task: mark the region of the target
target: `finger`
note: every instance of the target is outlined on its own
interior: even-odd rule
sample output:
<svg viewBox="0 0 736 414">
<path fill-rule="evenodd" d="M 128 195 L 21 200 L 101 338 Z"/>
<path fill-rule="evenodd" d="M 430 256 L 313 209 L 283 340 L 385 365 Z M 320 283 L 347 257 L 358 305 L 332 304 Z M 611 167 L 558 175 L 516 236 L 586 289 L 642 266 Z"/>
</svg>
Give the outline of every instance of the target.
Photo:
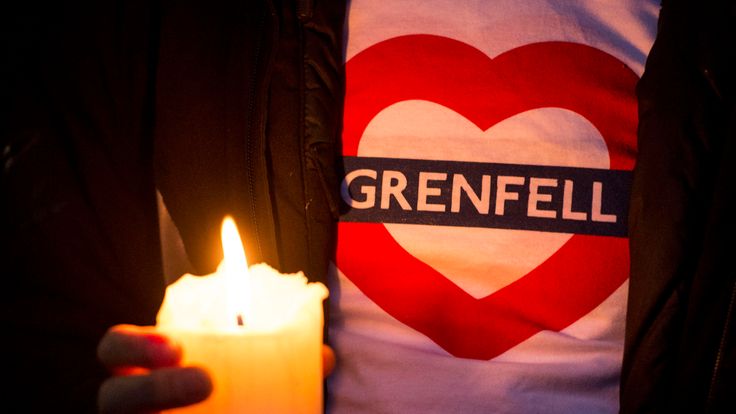
<svg viewBox="0 0 736 414">
<path fill-rule="evenodd" d="M 194 367 L 176 367 L 174 368 L 163 368 L 151 371 L 146 375 L 136 375 L 112 377 L 105 381 L 100 388 L 98 396 L 98 407 L 101 413 L 109 414 L 118 413 L 135 413 L 155 411 L 185 406 L 202 401 L 208 397 L 212 391 L 212 383 L 207 372 L 200 368 Z"/>
<path fill-rule="evenodd" d="M 118 325 L 109 329 L 100 342 L 97 350 L 98 358 L 106 367 L 113 369 L 124 367 L 142 367 L 152 369 L 178 365 L 182 354 L 181 347 L 171 339 L 157 331 L 152 327 L 144 327 L 129 325 Z"/>
<path fill-rule="evenodd" d="M 323 345 L 322 349 L 323 363 L 323 377 L 328 377 L 333 370 L 336 364 L 336 359 L 333 349 L 326 345 Z"/>
</svg>

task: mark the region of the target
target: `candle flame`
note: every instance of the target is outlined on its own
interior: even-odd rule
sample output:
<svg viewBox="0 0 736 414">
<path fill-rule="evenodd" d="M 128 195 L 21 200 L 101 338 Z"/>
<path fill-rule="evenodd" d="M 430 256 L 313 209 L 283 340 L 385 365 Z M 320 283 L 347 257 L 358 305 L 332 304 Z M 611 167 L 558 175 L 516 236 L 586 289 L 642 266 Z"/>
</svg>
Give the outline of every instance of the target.
<svg viewBox="0 0 736 414">
<path fill-rule="evenodd" d="M 221 238 L 224 256 L 223 261 L 223 268 L 224 274 L 227 280 L 227 292 L 228 308 L 230 313 L 240 326 L 244 326 L 244 315 L 247 315 L 247 310 L 249 302 L 248 297 L 250 293 L 250 289 L 248 285 L 248 266 L 242 242 L 236 225 L 232 217 L 226 216 L 223 221 L 221 232 Z"/>
<path fill-rule="evenodd" d="M 236 272 L 247 272 L 247 263 L 241 239 L 236 225 L 233 218 L 230 216 L 226 216 L 223 221 L 221 232 L 221 238 L 224 255 L 224 262 L 229 271 Z"/>
</svg>

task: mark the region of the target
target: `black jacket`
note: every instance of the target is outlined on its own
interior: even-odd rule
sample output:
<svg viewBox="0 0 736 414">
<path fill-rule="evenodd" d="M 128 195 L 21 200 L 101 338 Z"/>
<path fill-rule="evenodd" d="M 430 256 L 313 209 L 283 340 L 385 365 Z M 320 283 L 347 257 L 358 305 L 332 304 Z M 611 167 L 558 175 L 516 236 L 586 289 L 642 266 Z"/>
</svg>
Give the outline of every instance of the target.
<svg viewBox="0 0 736 414">
<path fill-rule="evenodd" d="M 736 217 L 731 211 L 736 173 L 733 160 L 736 156 L 736 87 L 736 4 L 732 2 L 665 1 L 660 16 L 659 32 L 638 88 L 639 106 L 639 153 L 634 175 L 630 213 L 631 275 L 620 405 L 623 413 L 736 413 L 736 271 L 733 264 L 736 241 Z"/>
<path fill-rule="evenodd" d="M 158 186 L 199 273 L 210 273 L 219 261 L 219 226 L 225 213 L 236 216 L 251 263 L 266 261 L 283 271 L 303 270 L 312 280 L 324 280 L 337 216 L 337 146 L 342 90 L 342 27 L 346 5 L 338 1 L 83 1 L 23 5 L 3 13 L 3 94 L 11 105 L 3 110 L 1 142 L 3 167 L 0 178 L 1 255 L 3 356 L 10 360 L 10 388 L 3 392 L 4 407 L 18 407 L 17 412 L 94 412 L 98 384 L 107 375 L 96 360 L 95 348 L 105 329 L 116 323 L 153 324 L 164 291 L 155 192 Z"/>
</svg>

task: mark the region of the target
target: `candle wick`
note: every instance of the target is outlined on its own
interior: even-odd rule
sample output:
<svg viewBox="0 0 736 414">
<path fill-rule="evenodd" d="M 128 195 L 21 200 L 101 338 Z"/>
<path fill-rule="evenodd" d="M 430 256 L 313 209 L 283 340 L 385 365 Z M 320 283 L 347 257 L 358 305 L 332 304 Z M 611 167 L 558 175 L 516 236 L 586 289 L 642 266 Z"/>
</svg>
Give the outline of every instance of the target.
<svg viewBox="0 0 736 414">
<path fill-rule="evenodd" d="M 244 326 L 244 320 L 242 315 L 240 314 L 238 314 L 237 317 L 237 325 L 240 326 Z"/>
</svg>

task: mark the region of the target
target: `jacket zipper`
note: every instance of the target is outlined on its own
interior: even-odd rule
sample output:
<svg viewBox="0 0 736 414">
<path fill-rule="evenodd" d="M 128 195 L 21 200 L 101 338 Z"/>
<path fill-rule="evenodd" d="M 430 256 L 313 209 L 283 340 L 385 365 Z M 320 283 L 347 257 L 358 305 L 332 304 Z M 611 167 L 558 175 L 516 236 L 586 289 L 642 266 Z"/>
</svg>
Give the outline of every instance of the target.
<svg viewBox="0 0 736 414">
<path fill-rule="evenodd" d="M 715 400 L 715 389 L 726 342 L 729 331 L 730 322 L 732 318 L 734 305 L 736 301 L 736 283 L 734 283 L 732 289 L 723 330 L 720 341 L 718 350 L 713 368 L 713 372 L 706 402 L 706 412 L 710 412 Z"/>
<path fill-rule="evenodd" d="M 250 218 L 254 231 L 254 237 L 256 244 L 259 257 L 263 257 L 263 251 L 260 230 L 256 212 L 257 208 L 256 191 L 255 163 L 253 161 L 256 157 L 256 150 L 258 146 L 255 142 L 261 143 L 260 125 L 258 131 L 253 131 L 254 123 L 253 119 L 257 114 L 259 125 L 260 123 L 261 112 L 255 113 L 256 107 L 256 102 L 259 93 L 258 78 L 260 61 L 262 53 L 263 31 L 265 27 L 267 9 L 259 17 L 257 31 L 259 34 L 254 52 L 254 66 L 249 79 L 251 93 L 247 110 L 249 115 L 246 125 L 246 132 L 251 135 L 246 137 L 246 164 L 248 180 L 247 187 L 251 206 L 250 213 Z"/>
<path fill-rule="evenodd" d="M 306 113 L 306 57 L 305 23 L 310 17 L 311 13 L 309 0 L 298 0 L 297 5 L 297 15 L 298 21 L 297 25 L 298 35 L 300 64 L 299 79 L 299 131 L 298 129 L 299 139 L 300 164 L 302 180 L 302 195 L 305 202 L 304 209 L 306 229 L 306 242 L 309 268 L 313 268 L 312 259 L 313 261 L 312 225 L 309 219 L 310 213 L 309 206 L 310 206 L 308 178 L 307 158 L 305 154 L 306 127 L 305 123 Z"/>
</svg>

